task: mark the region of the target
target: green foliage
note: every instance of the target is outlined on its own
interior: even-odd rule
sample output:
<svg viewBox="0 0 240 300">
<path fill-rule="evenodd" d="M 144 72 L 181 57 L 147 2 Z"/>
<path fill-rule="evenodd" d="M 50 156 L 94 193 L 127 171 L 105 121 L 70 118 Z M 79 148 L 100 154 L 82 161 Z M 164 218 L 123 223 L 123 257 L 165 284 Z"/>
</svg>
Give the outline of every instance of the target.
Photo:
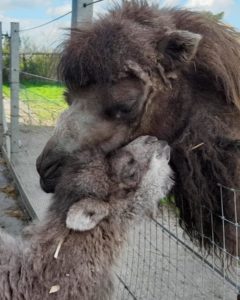
<svg viewBox="0 0 240 300">
<path fill-rule="evenodd" d="M 174 196 L 171 196 L 171 195 L 167 197 L 161 199 L 159 204 L 162 205 L 171 206 L 175 206 L 175 200 Z"/>
<path fill-rule="evenodd" d="M 20 48 L 21 52 L 20 57 L 20 70 L 29 73 L 42 76 L 44 77 L 56 79 L 56 66 L 58 62 L 59 55 L 56 53 L 49 53 L 47 49 L 43 46 L 40 48 L 36 46 L 32 40 L 28 37 L 21 38 Z M 35 77 L 22 78 L 27 79 L 33 81 L 38 82 Z"/>
<path fill-rule="evenodd" d="M 10 54 L 9 56 L 10 50 L 10 37 L 9 39 L 8 35 L 4 35 L 2 46 L 3 54 L 3 67 L 6 67 L 4 68 L 3 69 L 3 81 L 6 82 L 8 81 L 9 71 L 5 68 L 9 68 L 10 66 Z"/>
<path fill-rule="evenodd" d="M 164 198 L 160 199 L 159 203 L 159 207 L 166 207 L 176 214 L 176 216 L 179 216 L 179 212 L 178 208 L 177 208 L 175 203 L 175 199 L 173 195 L 170 195 Z"/>
<path fill-rule="evenodd" d="M 56 71 L 56 67 L 58 63 L 59 55 L 58 53 L 47 53 L 47 50 L 43 47 L 40 49 L 28 38 L 25 37 L 21 39 L 20 46 L 20 71 L 49 78 L 56 79 L 57 77 Z M 3 45 L 3 51 L 4 55 L 3 60 L 3 66 L 5 67 L 3 77 L 4 82 L 7 83 L 9 80 L 9 73 L 8 69 L 10 68 L 10 40 L 8 36 L 4 36 Z M 40 81 L 34 77 L 28 76 L 27 78 L 25 75 L 20 79 L 35 82 Z"/>
<path fill-rule="evenodd" d="M 49 78 L 55 78 L 56 80 L 56 65 L 58 60 L 58 56 L 57 54 L 41 53 L 30 53 L 26 54 L 21 54 L 20 57 L 20 70 L 28 73 L 38 75 Z M 29 76 L 28 80 L 34 81 L 38 81 L 38 79 L 36 80 L 33 76 L 32 78 Z"/>
<path fill-rule="evenodd" d="M 10 53 L 10 38 L 9 40 L 8 34 L 7 34 L 3 36 L 2 49 L 4 54 L 5 53 Z"/>
</svg>

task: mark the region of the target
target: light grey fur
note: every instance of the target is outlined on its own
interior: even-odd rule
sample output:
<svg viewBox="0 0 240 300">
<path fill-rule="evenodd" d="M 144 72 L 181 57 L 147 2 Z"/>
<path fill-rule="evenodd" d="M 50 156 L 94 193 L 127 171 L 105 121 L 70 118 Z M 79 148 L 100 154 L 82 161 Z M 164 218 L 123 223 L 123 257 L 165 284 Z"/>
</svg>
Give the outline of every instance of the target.
<svg viewBox="0 0 240 300">
<path fill-rule="evenodd" d="M 78 174 L 82 179 L 83 173 L 76 173 L 75 168 L 66 168 L 63 178 L 56 190 L 56 194 L 53 200 L 53 204 L 45 221 L 34 227 L 28 239 L 15 239 L 1 231 L 0 236 L 0 300 L 46 300 L 50 299 L 67 300 L 108 300 L 112 299 L 113 286 L 112 267 L 119 254 L 129 228 L 134 221 L 141 219 L 147 213 L 155 211 L 157 203 L 161 197 L 164 197 L 172 186 L 171 169 L 168 164 L 169 158 L 169 147 L 163 143 L 147 137 L 141 137 L 118 151 L 110 160 L 109 167 L 113 184 L 110 187 L 108 199 L 88 198 L 80 199 L 70 206 L 66 214 L 60 213 L 54 209 L 63 196 L 74 197 L 79 193 L 83 195 L 82 185 L 77 184 Z M 85 225 L 86 215 L 91 221 L 91 231 L 84 228 L 83 232 L 76 230 L 81 222 Z M 134 161 L 124 159 L 128 155 L 132 156 Z M 90 165 L 86 165 L 86 174 L 89 174 Z M 98 171 L 94 168 L 94 176 L 99 177 Z M 105 158 L 102 163 L 109 164 Z M 64 182 L 65 178 L 69 178 L 69 182 Z"/>
</svg>

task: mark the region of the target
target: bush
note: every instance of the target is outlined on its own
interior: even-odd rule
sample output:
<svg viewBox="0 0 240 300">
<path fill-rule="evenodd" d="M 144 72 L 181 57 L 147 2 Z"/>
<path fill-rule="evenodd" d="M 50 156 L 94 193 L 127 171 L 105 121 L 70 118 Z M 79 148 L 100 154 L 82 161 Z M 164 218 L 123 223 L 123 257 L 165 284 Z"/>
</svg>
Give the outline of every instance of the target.
<svg viewBox="0 0 240 300">
<path fill-rule="evenodd" d="M 48 78 L 57 79 L 56 68 L 57 63 L 59 56 L 58 54 L 52 53 L 26 53 L 28 54 L 24 54 L 20 55 L 20 70 L 29 73 L 42 76 Z"/>
</svg>

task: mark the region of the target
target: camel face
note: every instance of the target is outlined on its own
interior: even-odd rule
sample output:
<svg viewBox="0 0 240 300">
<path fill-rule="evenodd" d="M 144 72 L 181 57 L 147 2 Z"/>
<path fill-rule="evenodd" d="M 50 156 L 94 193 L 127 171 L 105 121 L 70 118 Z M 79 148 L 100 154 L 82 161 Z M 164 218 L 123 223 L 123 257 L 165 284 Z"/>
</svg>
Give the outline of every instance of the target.
<svg viewBox="0 0 240 300">
<path fill-rule="evenodd" d="M 72 230 L 85 231 L 90 230 L 107 217 L 116 215 L 116 210 L 124 201 L 135 202 L 135 211 L 130 213 L 136 213 L 142 217 L 146 213 L 155 214 L 159 200 L 167 195 L 173 184 L 172 175 L 172 171 L 169 165 L 170 155 L 170 146 L 165 142 L 151 136 L 141 136 L 130 143 L 111 154 L 109 161 L 105 158 L 102 162 L 103 165 L 109 164 L 109 168 L 107 168 L 112 183 L 108 186 L 107 199 L 98 198 L 96 194 L 96 182 L 101 180 L 100 184 L 105 185 L 105 178 L 98 173 L 99 169 L 89 164 L 84 164 L 86 169 L 83 168 L 84 153 L 85 152 L 78 152 L 73 155 L 73 161 L 75 161 L 75 165 L 70 164 L 68 168 L 63 172 L 64 177 L 56 189 L 60 187 L 61 191 L 60 195 L 64 194 L 62 186 L 66 186 L 67 193 L 71 189 L 71 194 L 78 195 L 83 195 L 83 178 L 88 181 L 89 190 L 94 190 L 95 196 L 94 198 L 87 197 L 79 200 L 73 204 L 67 213 L 66 226 Z M 76 164 L 84 170 L 76 172 Z M 66 178 L 71 179 L 66 184 Z M 91 195 L 91 191 L 88 191 L 87 195 Z M 127 207 L 125 213 L 129 214 Z M 96 155 L 95 160 L 100 159 Z M 66 201 L 68 206 L 70 201 Z"/>
<path fill-rule="evenodd" d="M 134 137 L 134 129 L 138 122 L 142 112 L 146 98 L 143 92 L 144 88 L 143 83 L 139 80 L 133 78 L 122 80 L 114 85 L 101 87 L 97 86 L 92 86 L 89 88 L 82 88 L 80 93 L 70 92 L 66 95 L 66 100 L 70 105 L 68 109 L 62 113 L 58 121 L 53 135 L 48 142 L 37 162 L 37 166 L 41 179 L 41 184 L 43 189 L 48 192 L 54 191 L 56 180 L 60 174 L 66 158 L 72 153 L 77 150 L 83 150 L 90 147 L 99 147 L 106 153 L 118 148 L 129 141 Z"/>
<path fill-rule="evenodd" d="M 106 153 L 118 148 L 139 136 L 147 134 L 152 135 L 157 135 L 159 139 L 164 139 L 168 138 L 167 131 L 171 130 L 169 126 L 174 121 L 169 102 L 169 98 L 172 93 L 172 87 L 171 80 L 175 80 L 177 75 L 171 70 L 164 71 L 164 67 L 160 63 L 151 71 L 149 66 L 142 66 L 135 59 L 131 60 L 126 57 L 123 61 L 121 67 L 112 67 L 118 69 L 109 73 L 109 78 L 105 81 L 95 82 L 95 80 L 88 84 L 69 83 L 65 98 L 70 107 L 60 117 L 56 126 L 55 132 L 48 142 L 37 161 L 37 168 L 41 178 L 41 186 L 47 192 L 53 192 L 55 187 L 56 179 L 59 175 L 66 156 L 77 150 L 83 150 L 87 147 L 99 147 Z M 176 63 L 177 65 L 186 64 L 195 53 L 201 36 L 190 32 L 180 31 L 175 31 L 168 34 L 165 38 L 171 45 L 173 38 L 177 44 L 180 40 L 180 49 L 175 51 L 180 56 Z M 158 121 L 155 120 L 156 116 L 156 111 L 159 119 L 165 119 L 164 123 L 159 127 Z M 122 39 L 121 33 L 116 39 Z M 113 64 L 109 60 L 106 64 Z M 72 46 L 67 50 L 71 52 Z M 101 74 L 103 78 L 108 75 Z M 66 56 L 72 56 L 69 52 Z M 113 66 L 101 66 L 107 68 Z M 96 69 L 96 75 L 100 70 Z M 118 64 L 117 60 L 113 63 Z M 116 50 L 120 49 L 114 49 L 113 54 Z M 165 45 L 164 41 L 161 42 Z"/>
<path fill-rule="evenodd" d="M 170 158 L 170 146 L 164 141 L 159 141 L 156 137 L 148 136 L 141 136 L 134 140 L 124 147 L 116 151 L 110 158 L 110 164 L 111 168 L 112 180 L 113 180 L 121 184 L 122 187 L 131 188 L 135 188 L 139 183 L 144 175 L 151 169 L 151 173 L 154 173 L 151 161 L 156 161 L 156 168 L 162 168 L 163 177 L 168 177 L 170 168 L 168 165 Z M 155 177 L 161 181 L 159 175 Z M 150 183 L 149 189 L 151 185 Z"/>
<path fill-rule="evenodd" d="M 116 152 L 110 160 L 113 180 L 118 181 L 122 187 L 126 186 L 126 188 L 135 188 L 139 183 L 139 187 L 136 193 L 145 199 L 150 199 L 154 202 L 166 196 L 171 188 L 173 183 L 172 179 L 172 171 L 169 165 L 171 149 L 167 142 L 158 140 L 156 137 L 148 136 L 141 136 L 131 142 L 127 145 Z"/>
<path fill-rule="evenodd" d="M 186 30 L 176 30 L 176 26 L 170 23 L 166 16 L 162 16 L 161 24 L 144 26 L 133 16 L 139 16 L 139 12 L 134 12 L 128 16 L 128 9 L 125 16 L 121 13 L 115 18 L 114 13 L 109 15 L 103 20 L 95 23 L 87 29 L 77 29 L 72 31 L 71 37 L 66 43 L 59 65 L 59 73 L 67 87 L 66 100 L 70 106 L 60 118 L 53 136 L 48 142 L 37 162 L 37 168 L 40 175 L 42 188 L 48 192 L 54 192 L 55 178 L 58 177 L 66 156 L 76 150 L 80 150 L 86 147 L 99 147 L 107 153 L 142 135 L 153 135 L 163 140 L 170 140 L 170 136 L 176 131 L 175 124 L 175 112 L 179 112 L 181 102 L 172 99 L 183 86 L 178 82 L 181 75 L 181 70 L 188 66 L 190 61 L 195 58 L 202 35 Z M 144 21 L 149 12 L 141 11 Z M 158 20 L 154 13 L 148 18 Z"/>
</svg>

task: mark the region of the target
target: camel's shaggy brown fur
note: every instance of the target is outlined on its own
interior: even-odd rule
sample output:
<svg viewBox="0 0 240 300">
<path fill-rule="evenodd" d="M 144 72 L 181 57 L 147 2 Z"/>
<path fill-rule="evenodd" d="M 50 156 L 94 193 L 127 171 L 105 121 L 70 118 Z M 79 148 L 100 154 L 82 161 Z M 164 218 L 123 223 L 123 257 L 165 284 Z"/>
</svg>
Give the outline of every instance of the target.
<svg viewBox="0 0 240 300">
<path fill-rule="evenodd" d="M 130 225 L 134 221 L 142 219 L 147 212 L 154 212 L 160 197 L 164 197 L 172 186 L 171 170 L 168 164 L 170 156 L 170 147 L 150 137 L 141 137 L 116 153 L 110 159 L 110 164 L 100 150 L 91 150 L 71 155 L 58 185 L 51 205 L 46 220 L 28 230 L 28 240 L 14 238 L 0 231 L 0 300 L 7 300 L 99 300 L 112 300 L 113 284 L 112 267 L 118 256 Z M 96 222 L 91 230 L 85 231 L 82 227 L 89 220 Z M 156 179 L 156 171 L 161 179 Z M 84 230 L 80 232 L 75 230 Z"/>
<path fill-rule="evenodd" d="M 56 155 L 60 162 L 66 154 L 74 149 L 81 149 L 88 145 L 99 146 L 108 151 L 127 143 L 138 135 L 147 134 L 154 135 L 161 139 L 166 139 L 173 147 L 172 165 L 177 175 L 177 182 L 174 189 L 176 204 L 180 211 L 181 223 L 193 239 L 201 241 L 204 232 L 204 243 L 207 247 L 212 245 L 210 239 L 222 247 L 225 240 L 228 251 L 236 255 L 236 244 L 235 225 L 225 222 L 225 237 L 222 232 L 222 211 L 218 183 L 231 187 L 240 187 L 240 165 L 238 141 L 240 137 L 240 56 L 239 35 L 231 28 L 203 14 L 183 9 L 158 9 L 143 2 L 132 1 L 116 7 L 110 13 L 96 21 L 89 28 L 74 29 L 65 45 L 59 67 L 60 74 L 68 89 L 66 98 L 71 107 L 62 117 L 55 132 L 38 160 L 38 168 L 47 191 L 54 190 L 54 182 L 47 179 L 55 177 L 53 172 L 49 172 L 49 165 L 56 164 Z M 229 192 L 224 193 L 224 216 L 233 223 L 240 223 L 240 201 L 237 197 L 237 218 L 234 212 L 234 202 Z"/>
</svg>

